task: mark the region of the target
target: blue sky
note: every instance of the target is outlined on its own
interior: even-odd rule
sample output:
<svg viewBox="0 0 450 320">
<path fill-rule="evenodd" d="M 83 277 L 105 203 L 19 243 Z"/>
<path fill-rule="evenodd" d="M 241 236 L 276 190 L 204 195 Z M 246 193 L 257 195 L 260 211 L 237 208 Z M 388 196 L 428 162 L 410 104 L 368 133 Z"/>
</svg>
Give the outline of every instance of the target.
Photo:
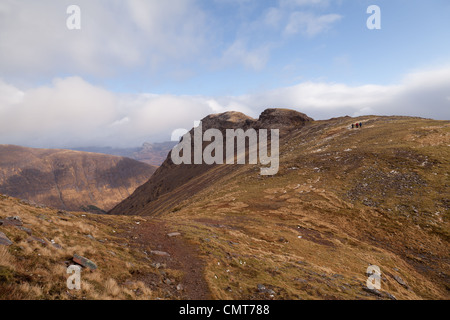
<svg viewBox="0 0 450 320">
<path fill-rule="evenodd" d="M 449 61 L 450 53 L 450 24 L 450 3 L 446 1 L 397 0 L 381 1 L 324 1 L 320 5 L 288 6 L 281 20 L 299 9 L 317 16 L 335 14 L 340 15 L 340 20 L 327 26 L 324 30 L 312 35 L 299 31 L 290 35 L 282 34 L 286 25 L 281 21 L 271 26 L 262 22 L 273 10 L 280 10 L 280 1 L 206 1 L 198 2 L 208 16 L 207 33 L 210 51 L 185 61 L 175 61 L 174 66 L 170 61 L 164 69 L 156 71 L 138 69 L 120 71 L 110 79 L 99 78 L 97 83 L 118 91 L 125 92 L 148 91 L 164 94 L 213 95 L 239 95 L 255 91 L 293 85 L 301 81 L 321 81 L 342 82 L 355 85 L 370 83 L 375 84 L 390 84 L 400 80 L 404 74 L 424 68 L 437 67 Z M 246 62 L 244 57 L 219 67 L 214 64 L 235 41 L 241 41 L 246 50 L 260 52 L 261 64 L 252 65 Z M 376 3 L 382 10 L 382 30 L 368 30 L 365 22 L 370 15 L 366 13 L 368 6 Z M 172 67 L 184 69 L 180 76 Z"/>
<path fill-rule="evenodd" d="M 395 114 L 450 119 L 450 2 L 445 0 L 190 0 L 98 0 L 94 1 L 82 0 L 1 0 L 0 5 L 0 143 L 53 147 L 97 145 L 132 146 L 147 141 L 166 141 L 173 129 L 189 126 L 208 114 L 232 110 L 244 112 L 256 118 L 266 107 L 288 107 L 304 112 L 317 119 L 348 115 L 377 114 Z M 73 3 L 80 7 L 81 30 L 67 30 L 67 7 Z M 370 15 L 366 11 L 371 4 L 381 8 L 381 30 L 369 30 L 365 24 Z M 89 120 L 89 112 L 97 118 Z"/>
</svg>

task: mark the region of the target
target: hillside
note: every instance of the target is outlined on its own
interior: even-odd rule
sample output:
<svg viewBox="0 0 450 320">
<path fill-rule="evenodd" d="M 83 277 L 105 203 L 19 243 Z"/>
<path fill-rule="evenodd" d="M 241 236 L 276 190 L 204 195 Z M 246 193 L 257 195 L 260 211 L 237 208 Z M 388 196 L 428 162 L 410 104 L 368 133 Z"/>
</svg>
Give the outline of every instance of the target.
<svg viewBox="0 0 450 320">
<path fill-rule="evenodd" d="M 195 249 L 181 238 L 169 240 L 166 234 L 172 230 L 161 228 L 152 233 L 153 239 L 143 243 L 137 234 L 140 225 L 147 223 L 146 219 L 135 217 L 110 216 L 66 211 L 33 206 L 13 198 L 0 195 L 0 300 L 26 300 L 30 299 L 53 300 L 73 300 L 116 299 L 129 300 L 206 298 L 208 289 L 204 280 L 195 271 L 202 269 L 202 264 L 195 261 Z M 68 277 L 67 270 L 68 266 L 77 264 L 76 256 L 91 260 L 81 270 L 81 290 L 69 290 L 66 285 Z M 151 252 L 159 247 L 156 240 L 161 243 L 163 239 L 179 250 L 166 262 Z M 189 266 L 196 266 L 193 273 Z"/>
<path fill-rule="evenodd" d="M 449 153 L 450 139 L 450 122 L 417 118 L 368 116 L 356 118 L 345 117 L 318 122 L 294 111 L 271 109 L 255 120 L 238 112 L 207 116 L 203 122 L 205 127 L 221 125 L 221 129 L 277 126 L 281 129 L 280 172 L 274 176 L 260 176 L 260 165 L 174 166 L 169 157 L 148 181 L 110 212 L 119 215 L 99 215 L 41 208 L 10 197 L 0 196 L 0 299 L 305 299 L 450 299 Z M 98 268 L 82 267 L 82 291 L 67 290 L 67 266 L 76 263 L 77 254 L 93 261 Z M 377 265 L 381 273 L 381 290 L 367 290 L 367 267 Z M 363 128 L 351 129 L 351 123 L 362 122 Z"/>
<path fill-rule="evenodd" d="M 128 158 L 67 150 L 35 149 L 9 145 L 0 145 L 0 193 L 60 209 L 78 211 L 82 210 L 95 211 L 108 210 L 131 194 L 135 189 L 149 179 L 157 168 Z"/>
<path fill-rule="evenodd" d="M 301 114 L 296 114 L 287 110 L 268 110 L 257 120 L 233 113 L 210 116 L 203 120 L 204 128 L 212 124 L 227 127 L 271 127 L 281 129 L 280 172 L 272 177 L 260 176 L 260 165 L 187 165 L 175 166 L 169 157 L 146 184 L 137 189 L 133 194 L 109 213 L 148 216 L 179 231 L 197 247 L 206 264 L 204 275 L 214 298 L 223 299 L 247 298 L 298 299 L 448 299 L 450 287 L 449 222 L 450 122 L 407 117 L 390 117 L 368 116 L 356 118 L 345 117 L 316 122 Z M 367 266 L 374 264 L 382 270 L 382 292 L 368 292 L 365 288 Z M 351 129 L 351 123 L 362 122 L 363 128 Z"/>
</svg>

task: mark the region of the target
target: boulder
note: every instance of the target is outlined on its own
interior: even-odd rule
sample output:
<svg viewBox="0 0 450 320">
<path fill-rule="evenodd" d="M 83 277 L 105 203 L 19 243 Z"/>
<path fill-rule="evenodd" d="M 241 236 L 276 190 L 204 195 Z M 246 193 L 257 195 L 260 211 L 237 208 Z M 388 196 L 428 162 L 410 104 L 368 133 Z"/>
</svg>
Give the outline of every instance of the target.
<svg viewBox="0 0 450 320">
<path fill-rule="evenodd" d="M 403 279 L 399 276 L 395 275 L 393 278 L 402 286 L 407 289 L 409 289 L 409 287 Z"/>
<path fill-rule="evenodd" d="M 30 236 L 32 235 L 32 230 L 28 228 L 21 226 L 17 226 L 18 229 L 25 232 Z"/>
<path fill-rule="evenodd" d="M 170 255 L 169 253 L 161 251 L 151 251 L 150 253 L 157 256 L 164 256 L 169 257 Z"/>
<path fill-rule="evenodd" d="M 0 225 L 9 226 L 15 226 L 19 227 L 23 225 L 23 223 L 19 216 L 15 216 L 13 217 L 8 217 L 2 220 L 0 220 Z"/>
<path fill-rule="evenodd" d="M 257 290 L 262 293 L 266 292 L 267 289 L 266 288 L 263 284 L 258 284 L 257 286 Z"/>
<path fill-rule="evenodd" d="M 13 242 L 8 239 L 6 235 L 2 232 L 0 232 L 0 245 L 9 246 L 13 244 Z"/>
<path fill-rule="evenodd" d="M 166 235 L 170 238 L 174 237 L 181 236 L 181 233 L 177 232 L 172 232 L 174 233 L 170 233 Z"/>
<path fill-rule="evenodd" d="M 27 238 L 27 242 L 38 242 L 45 246 L 47 246 L 47 242 L 46 241 L 35 236 L 31 236 Z"/>
<path fill-rule="evenodd" d="M 97 269 L 97 265 L 92 261 L 84 257 L 74 254 L 73 258 L 73 262 L 74 262 L 82 266 L 83 267 L 88 268 L 92 270 L 96 270 Z"/>
</svg>

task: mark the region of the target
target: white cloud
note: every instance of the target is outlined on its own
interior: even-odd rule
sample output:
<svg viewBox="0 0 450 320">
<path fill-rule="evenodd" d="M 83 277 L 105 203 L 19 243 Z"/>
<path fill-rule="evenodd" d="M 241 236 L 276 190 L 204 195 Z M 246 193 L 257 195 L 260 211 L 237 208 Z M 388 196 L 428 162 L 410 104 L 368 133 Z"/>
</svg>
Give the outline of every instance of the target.
<svg viewBox="0 0 450 320">
<path fill-rule="evenodd" d="M 74 2 L 70 0 L 24 0 L 18 1 L 2 0 L 0 6 L 0 69 L 4 79 L 34 82 L 64 74 L 88 77 L 105 77 L 118 76 L 126 72 L 138 72 L 145 77 L 157 75 L 173 79 L 182 76 L 176 73 L 181 70 L 188 76 L 192 75 L 191 65 L 212 66 L 223 56 L 221 67 L 226 68 L 232 65 L 242 65 L 253 70 L 262 70 L 269 60 L 271 51 L 283 38 L 285 34 L 301 34 L 311 37 L 326 31 L 341 18 L 335 14 L 319 14 L 312 12 L 304 13 L 302 9 L 313 10 L 327 7 L 328 0 L 282 0 L 270 8 L 251 0 L 215 0 L 217 7 L 212 8 L 197 0 L 132 0 L 122 1 L 100 0 L 77 0 L 76 4 L 81 8 L 81 30 L 68 30 L 66 26 L 67 7 Z M 233 5 L 236 12 L 231 21 L 221 19 L 219 9 L 226 4 Z M 255 17 L 257 6 L 264 9 Z"/>
<path fill-rule="evenodd" d="M 222 59 L 221 64 L 226 65 L 232 64 L 239 63 L 243 65 L 247 68 L 255 70 L 260 70 L 264 68 L 269 58 L 269 46 L 263 45 L 253 49 L 249 49 L 247 43 L 242 39 L 238 39 L 232 44 L 227 49 L 224 53 Z"/>
<path fill-rule="evenodd" d="M 53 85 L 21 90 L 0 80 L 0 143 L 42 147 L 111 146 L 136 146 L 146 141 L 165 141 L 171 138 L 171 132 L 178 128 L 191 129 L 193 121 L 201 119 L 209 114 L 230 111 L 240 111 L 256 118 L 265 109 L 269 107 L 291 108 L 305 113 L 317 119 L 324 119 L 347 115 L 355 116 L 368 114 L 385 115 L 405 115 L 439 119 L 450 119 L 450 102 L 449 98 L 450 78 L 450 67 L 408 74 L 399 84 L 387 86 L 375 85 L 352 86 L 330 83 L 306 82 L 293 86 L 249 95 L 218 97 L 160 95 L 150 94 L 139 94 L 124 95 L 113 93 L 93 85 L 78 77 L 72 77 L 54 80 Z"/>
<path fill-rule="evenodd" d="M 81 74 L 104 76 L 124 68 L 144 67 L 148 69 L 162 67 L 168 62 L 185 61 L 205 50 L 206 16 L 198 7 L 195 0 L 146 1 L 142 0 L 117 1 L 103 0 L 79 0 L 75 2 L 81 9 L 81 30 L 67 30 L 66 20 L 69 16 L 66 12 L 67 7 L 73 3 L 68 0 L 35 0 L 7 1 L 3 0 L 0 7 L 0 68 L 4 77 L 8 75 L 28 75 Z"/>
<path fill-rule="evenodd" d="M 280 0 L 280 6 L 282 7 L 286 7 L 305 6 L 320 6 L 325 7 L 329 5 L 330 4 L 330 0 Z"/>
<path fill-rule="evenodd" d="M 342 19 L 341 15 L 336 14 L 316 15 L 312 13 L 300 12 L 294 12 L 290 15 L 288 23 L 285 28 L 285 33 L 289 35 L 300 33 L 304 34 L 310 37 L 313 37 L 323 32 L 325 32 L 331 29 L 332 25 Z"/>
</svg>

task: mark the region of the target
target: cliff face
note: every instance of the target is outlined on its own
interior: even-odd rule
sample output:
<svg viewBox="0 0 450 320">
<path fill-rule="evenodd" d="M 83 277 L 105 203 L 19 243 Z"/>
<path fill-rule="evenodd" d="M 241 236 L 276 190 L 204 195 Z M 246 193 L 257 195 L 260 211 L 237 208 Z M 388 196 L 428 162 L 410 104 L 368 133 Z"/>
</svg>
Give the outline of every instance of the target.
<svg viewBox="0 0 450 320">
<path fill-rule="evenodd" d="M 106 211 L 127 197 L 139 186 L 150 178 L 156 167 L 145 164 L 128 158 L 83 152 L 64 150 L 36 149 L 7 145 L 1 145 L 0 150 L 0 193 L 57 208 L 67 210 L 76 210 L 99 211 L 95 208 Z"/>
</svg>

